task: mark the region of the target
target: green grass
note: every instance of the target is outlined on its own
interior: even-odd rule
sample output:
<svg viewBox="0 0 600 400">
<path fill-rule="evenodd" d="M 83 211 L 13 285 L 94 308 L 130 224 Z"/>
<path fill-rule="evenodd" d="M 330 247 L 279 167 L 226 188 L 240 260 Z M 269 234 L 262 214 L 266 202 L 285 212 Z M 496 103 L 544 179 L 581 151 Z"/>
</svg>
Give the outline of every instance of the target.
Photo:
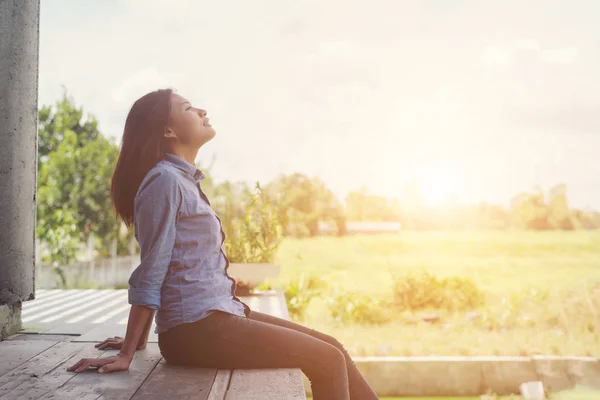
<svg viewBox="0 0 600 400">
<path fill-rule="evenodd" d="M 480 400 L 480 397 L 380 397 L 379 400 Z M 521 396 L 502 396 L 497 398 L 497 400 L 517 400 L 521 399 Z M 312 397 L 307 397 L 307 400 L 312 400 Z"/>
<path fill-rule="evenodd" d="M 600 391 L 585 389 L 575 389 L 554 393 L 549 393 L 549 400 L 596 400 L 600 398 Z M 480 397 L 455 397 L 449 396 L 451 397 L 380 397 L 380 400 L 480 400 Z M 522 397 L 517 395 L 511 395 L 509 396 L 500 396 L 496 397 L 496 400 L 522 400 Z M 307 397 L 307 400 L 312 400 L 312 397 Z"/>
<path fill-rule="evenodd" d="M 380 397 L 380 400 L 478 400 L 481 398 L 477 397 Z M 307 397 L 307 400 L 312 400 L 312 397 Z M 503 398 L 498 398 L 498 400 L 503 400 Z M 513 399 L 515 399 L 514 396 Z"/>
<path fill-rule="evenodd" d="M 344 237 L 322 237 L 311 239 L 285 239 L 277 255 L 276 262 L 283 267 L 280 282 L 296 279 L 302 272 L 315 275 L 352 291 L 380 298 L 391 298 L 394 278 L 407 273 L 424 270 L 439 277 L 455 276 L 468 277 L 485 293 L 488 309 L 479 311 L 490 317 L 505 321 L 507 317 L 529 318 L 531 323 L 489 330 L 466 323 L 464 315 L 444 315 L 441 324 L 407 323 L 406 316 L 383 326 L 367 326 L 354 324 L 334 325 L 328 316 L 328 307 L 322 299 L 316 298 L 311 302 L 304 319 L 300 322 L 339 338 L 353 355 L 514 355 L 547 354 L 600 355 L 598 309 L 593 308 L 600 298 L 591 288 L 592 284 L 600 282 L 600 231 L 572 232 L 499 232 L 435 233 L 406 232 L 396 235 L 363 235 Z M 547 322 L 555 317 L 563 329 L 550 329 Z M 528 304 L 527 309 L 515 310 L 514 299 Z M 542 301 L 536 300 L 537 292 L 549 292 L 549 299 Z M 577 305 L 570 300 L 585 293 L 589 297 L 577 299 Z"/>
</svg>

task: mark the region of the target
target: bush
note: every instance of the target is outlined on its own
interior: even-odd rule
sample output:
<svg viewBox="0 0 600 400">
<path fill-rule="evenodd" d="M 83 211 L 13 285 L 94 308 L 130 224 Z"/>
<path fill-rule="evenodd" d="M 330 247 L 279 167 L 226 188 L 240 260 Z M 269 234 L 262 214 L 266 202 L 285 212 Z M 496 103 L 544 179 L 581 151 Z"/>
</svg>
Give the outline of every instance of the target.
<svg viewBox="0 0 600 400">
<path fill-rule="evenodd" d="M 318 277 L 314 276 L 307 277 L 303 271 L 297 280 L 292 280 L 286 284 L 285 284 L 283 289 L 289 313 L 291 318 L 297 320 L 303 319 L 307 308 L 313 298 L 322 294 L 327 286 L 325 281 Z"/>
<path fill-rule="evenodd" d="M 369 325 L 377 325 L 386 323 L 390 321 L 390 316 L 388 310 L 388 305 L 382 300 L 366 295 L 342 290 L 338 287 L 334 291 L 332 295 L 327 298 L 332 318 L 339 324 L 348 323 L 355 323 Z"/>
<path fill-rule="evenodd" d="M 272 263 L 282 239 L 282 228 L 278 218 L 276 209 L 268 200 L 258 183 L 255 191 L 247 191 L 240 200 L 231 193 L 220 194 L 223 203 L 219 212 L 226 237 L 225 248 L 231 263 Z M 240 204 L 232 205 L 239 201 L 243 202 L 243 210 L 240 215 L 236 215 Z"/>
<path fill-rule="evenodd" d="M 553 292 L 533 289 L 525 291 L 503 298 L 501 303 L 493 307 L 488 307 L 482 311 L 480 317 L 475 321 L 476 325 L 488 330 L 496 330 L 522 328 L 540 328 L 547 331 L 560 332 L 564 334 L 580 331 L 595 333 L 600 332 L 600 325 L 598 318 L 600 314 L 600 286 L 583 287 L 579 290 L 566 293 Z"/>
<path fill-rule="evenodd" d="M 441 310 L 452 312 L 476 309 L 484 304 L 484 294 L 476 285 L 473 281 L 467 278 L 455 277 L 439 278 L 426 272 L 423 272 L 419 275 L 410 274 L 396 279 L 394 287 L 394 294 L 393 301 L 394 305 L 402 310 L 408 310 L 412 311 L 432 309 Z"/>
</svg>

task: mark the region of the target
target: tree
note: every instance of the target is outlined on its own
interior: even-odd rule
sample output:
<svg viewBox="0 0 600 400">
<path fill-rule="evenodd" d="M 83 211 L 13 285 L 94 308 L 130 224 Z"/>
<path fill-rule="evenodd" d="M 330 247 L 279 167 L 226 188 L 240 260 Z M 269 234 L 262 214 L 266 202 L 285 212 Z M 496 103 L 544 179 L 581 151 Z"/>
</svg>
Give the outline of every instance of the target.
<svg viewBox="0 0 600 400">
<path fill-rule="evenodd" d="M 545 201 L 544 193 L 540 187 L 536 187 L 533 193 L 524 192 L 514 197 L 511 202 L 511 208 L 514 224 L 518 227 L 536 230 L 544 230 L 551 229 L 551 225 L 549 221 L 549 211 Z"/>
<path fill-rule="evenodd" d="M 565 184 L 559 184 L 550 189 L 548 205 L 549 221 L 553 228 L 565 230 L 575 230 L 575 225 L 568 204 Z"/>
<path fill-rule="evenodd" d="M 82 108 L 77 108 L 65 93 L 55 105 L 42 107 L 39 113 L 38 142 L 37 235 L 41 240 L 47 243 L 52 261 L 55 265 L 66 264 L 73 260 L 79 247 L 92 235 L 99 240 L 101 253 L 108 254 L 110 241 L 118 237 L 120 225 L 115 217 L 110 197 L 110 180 L 118 155 L 118 147 L 107 139 L 99 132 L 95 118 L 88 115 L 84 121 Z"/>
<path fill-rule="evenodd" d="M 331 190 L 327 188 L 324 182 L 317 178 L 310 178 L 300 173 L 296 173 L 289 175 L 283 175 L 268 184 L 265 189 L 272 203 L 277 205 L 278 209 L 279 219 L 287 233 L 296 236 L 315 236 L 318 232 L 319 222 L 333 221 L 338 227 L 338 232 L 342 234 L 345 232 L 345 214 L 342 207 Z"/>
<path fill-rule="evenodd" d="M 399 205 L 396 199 L 390 200 L 386 197 L 369 194 L 366 187 L 362 187 L 359 191 L 354 191 L 347 194 L 346 201 L 346 207 L 348 211 L 348 218 L 353 221 L 398 221 L 399 217 Z"/>
</svg>

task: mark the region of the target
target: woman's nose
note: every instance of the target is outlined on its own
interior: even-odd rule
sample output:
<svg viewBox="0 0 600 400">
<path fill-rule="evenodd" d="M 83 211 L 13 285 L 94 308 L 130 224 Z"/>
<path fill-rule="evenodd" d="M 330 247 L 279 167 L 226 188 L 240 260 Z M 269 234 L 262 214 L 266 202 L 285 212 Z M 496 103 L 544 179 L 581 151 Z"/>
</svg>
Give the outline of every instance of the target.
<svg viewBox="0 0 600 400">
<path fill-rule="evenodd" d="M 201 117 L 205 117 L 207 113 L 207 111 L 202 109 L 198 109 L 198 112 Z"/>
</svg>

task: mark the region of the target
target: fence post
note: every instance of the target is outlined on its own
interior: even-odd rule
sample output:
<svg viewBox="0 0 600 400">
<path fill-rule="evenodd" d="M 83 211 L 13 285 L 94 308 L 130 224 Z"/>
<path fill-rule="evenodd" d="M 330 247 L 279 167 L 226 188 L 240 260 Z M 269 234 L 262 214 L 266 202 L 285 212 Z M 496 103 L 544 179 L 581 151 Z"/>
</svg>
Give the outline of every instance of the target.
<svg viewBox="0 0 600 400">
<path fill-rule="evenodd" d="M 35 282 L 34 292 L 39 288 L 40 288 L 41 279 L 42 275 L 40 259 L 41 258 L 40 241 L 36 236 L 35 243 L 35 250 L 34 273 L 35 277 L 34 284 Z"/>
<path fill-rule="evenodd" d="M 116 287 L 117 281 L 117 240 L 113 239 L 111 243 L 111 247 L 110 251 L 111 257 L 111 281 L 112 279 L 111 285 Z"/>
<path fill-rule="evenodd" d="M 91 235 L 90 236 L 87 242 L 88 260 L 89 264 L 88 273 L 88 284 L 90 284 L 94 282 L 95 276 L 95 262 L 93 254 L 93 241 Z"/>
</svg>

